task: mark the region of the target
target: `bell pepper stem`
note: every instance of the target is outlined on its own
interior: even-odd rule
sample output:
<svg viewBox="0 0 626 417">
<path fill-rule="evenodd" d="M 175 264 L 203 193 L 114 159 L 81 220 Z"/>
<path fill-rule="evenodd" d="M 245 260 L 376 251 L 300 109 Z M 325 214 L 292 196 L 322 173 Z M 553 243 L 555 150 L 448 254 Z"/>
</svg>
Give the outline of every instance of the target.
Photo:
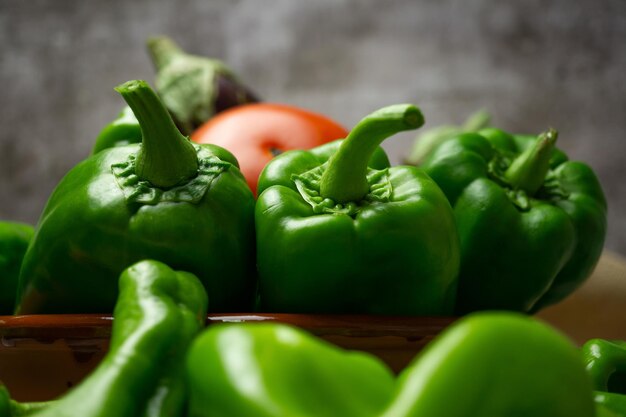
<svg viewBox="0 0 626 417">
<path fill-rule="evenodd" d="M 467 118 L 462 126 L 462 130 L 465 132 L 474 132 L 484 128 L 488 126 L 490 122 L 491 117 L 489 113 L 484 110 L 479 110 L 471 115 Z"/>
<path fill-rule="evenodd" d="M 505 173 L 505 177 L 513 189 L 523 190 L 530 196 L 534 195 L 541 186 L 549 169 L 550 160 L 559 133 L 554 129 L 550 129 L 540 134 L 534 145 L 528 148 L 514 160 Z"/>
<path fill-rule="evenodd" d="M 165 188 L 170 188 L 196 176 L 198 168 L 197 152 L 189 140 L 179 132 L 171 117 L 156 94 L 145 81 L 135 80 L 124 83 L 114 89 L 119 92 L 130 107 L 138 120 L 142 131 L 142 145 L 136 157 L 135 172 L 141 180 L 146 180 L 156 187 Z"/>
<path fill-rule="evenodd" d="M 425 122 L 422 113 L 416 106 L 409 104 L 399 104 L 380 109 L 367 116 L 356 125 L 342 143 L 339 149 L 330 159 L 320 182 L 320 195 L 325 198 L 329 198 L 339 203 L 345 203 L 353 201 L 360 201 L 369 191 L 369 185 L 366 178 L 368 162 L 375 149 L 387 138 L 399 132 L 419 128 Z"/>
<path fill-rule="evenodd" d="M 156 36 L 148 39 L 147 44 L 148 51 L 157 70 L 158 71 L 168 65 L 171 60 L 177 56 L 185 55 L 185 52 L 171 39 L 164 36 Z"/>
</svg>

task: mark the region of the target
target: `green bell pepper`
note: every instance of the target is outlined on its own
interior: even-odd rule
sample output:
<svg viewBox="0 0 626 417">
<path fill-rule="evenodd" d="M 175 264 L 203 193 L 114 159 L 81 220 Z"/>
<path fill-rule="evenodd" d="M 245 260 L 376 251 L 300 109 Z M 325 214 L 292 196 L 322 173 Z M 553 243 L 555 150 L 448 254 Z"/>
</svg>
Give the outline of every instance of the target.
<svg viewBox="0 0 626 417">
<path fill-rule="evenodd" d="M 420 110 L 413 105 L 397 105 L 381 109 L 364 118 L 343 141 L 327 146 L 322 155 L 316 151 L 290 151 L 278 156 L 266 166 L 259 179 L 259 195 L 255 211 L 260 306 L 263 310 L 276 312 L 357 313 L 408 315 L 443 315 L 451 313 L 454 301 L 459 260 L 458 241 L 453 215 L 449 204 L 439 188 L 423 171 L 410 166 L 376 169 L 368 168 L 368 161 L 383 140 L 397 132 L 416 128 L 424 124 Z"/>
<path fill-rule="evenodd" d="M 101 130 L 96 140 L 92 151 L 92 155 L 109 148 L 142 142 L 141 127 L 131 108 L 126 106 L 115 120 Z"/>
<path fill-rule="evenodd" d="M 55 401 L 45 402 L 25 403 L 21 403 L 11 399 L 8 391 L 0 380 L 0 417 L 30 417 L 38 411 L 46 408 L 53 404 Z"/>
<path fill-rule="evenodd" d="M 525 315 L 501 312 L 489 312 L 470 315 L 454 324 L 427 346 L 401 374 L 391 404 L 381 417 L 501 417 L 505 416 L 534 417 L 594 417 L 594 406 L 590 379 L 587 375 L 579 352 L 573 344 L 562 335 L 543 323 Z"/>
<path fill-rule="evenodd" d="M 14 417 L 25 415 L 40 417 L 94 417 L 98 416 L 133 417 L 183 417 L 187 400 L 183 361 L 190 344 L 205 322 L 207 306 L 207 296 L 200 281 L 191 273 L 174 271 L 164 264 L 154 261 L 142 261 L 124 270 L 119 279 L 119 297 L 115 307 L 113 326 L 109 350 L 100 364 L 86 379 L 59 399 L 48 403 L 20 404 L 9 400 L 5 392 L 0 391 L 0 408 L 11 409 L 13 414 L 0 414 L 4 417 Z"/>
<path fill-rule="evenodd" d="M 220 416 L 255 417 L 311 416 L 378 417 L 393 392 L 394 380 L 392 372 L 376 358 L 361 352 L 345 352 L 300 330 L 283 325 L 258 323 L 254 324 L 224 324 L 211 326 L 194 341 L 187 357 L 186 365 L 187 381 L 190 388 L 189 417 Z"/>
<path fill-rule="evenodd" d="M 626 417 L 626 395 L 600 391 L 596 391 L 594 399 L 596 404 L 596 417 Z"/>
<path fill-rule="evenodd" d="M 592 381 L 594 390 L 596 390 L 595 400 L 599 408 L 603 409 L 604 413 L 621 417 L 626 417 L 626 341 L 614 341 L 599 339 L 591 339 L 584 344 L 582 348 L 582 352 L 586 367 Z"/>
<path fill-rule="evenodd" d="M 493 128 L 484 130 L 477 134 L 464 134 L 444 142 L 432 152 L 422 167 L 441 188 L 453 207 L 461 243 L 461 263 L 457 307 L 457 313 L 462 314 L 475 310 L 494 309 L 507 309 L 525 312 L 533 312 L 563 299 L 578 287 L 591 273 L 601 254 L 606 231 L 606 202 L 600 185 L 591 168 L 583 163 L 568 161 L 566 155 L 554 147 L 557 131 L 551 130 L 537 137 L 520 135 L 514 136 Z"/>
<path fill-rule="evenodd" d="M 229 152 L 214 145 L 194 145 L 181 135 L 156 95 L 144 81 L 131 81 L 117 88 L 140 120 L 144 143 L 108 149 L 90 157 L 73 168 L 59 184 L 48 202 L 37 227 L 37 234 L 25 255 L 18 288 L 17 314 L 111 312 L 117 296 L 117 276 L 129 265 L 142 259 L 155 259 L 199 276 L 212 298 L 212 311 L 245 311 L 251 309 L 255 282 L 254 257 L 254 197 L 238 169 L 236 160 Z"/>
<path fill-rule="evenodd" d="M 15 296 L 18 284 L 19 273 L 23 258 L 29 243 L 33 236 L 34 230 L 32 226 L 27 224 L 12 222 L 0 221 L 0 315 L 7 315 L 12 314 L 15 304 Z"/>
</svg>

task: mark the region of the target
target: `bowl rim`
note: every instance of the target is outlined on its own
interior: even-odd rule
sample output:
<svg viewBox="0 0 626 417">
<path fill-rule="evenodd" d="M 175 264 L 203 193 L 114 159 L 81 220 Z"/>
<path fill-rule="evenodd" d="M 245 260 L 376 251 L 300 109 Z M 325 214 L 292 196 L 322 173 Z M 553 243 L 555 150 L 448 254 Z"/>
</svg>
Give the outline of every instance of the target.
<svg viewBox="0 0 626 417">
<path fill-rule="evenodd" d="M 300 314 L 277 313 L 209 313 L 206 318 L 206 326 L 225 323 L 249 323 L 274 322 L 296 326 L 317 335 L 357 337 L 372 337 L 395 336 L 411 339 L 418 339 L 438 333 L 455 321 L 459 317 L 399 316 Z M 109 314 L 43 314 L 37 315 L 0 316 L 0 338 L 31 338 L 52 337 L 77 338 L 109 338 L 114 318 Z"/>
</svg>

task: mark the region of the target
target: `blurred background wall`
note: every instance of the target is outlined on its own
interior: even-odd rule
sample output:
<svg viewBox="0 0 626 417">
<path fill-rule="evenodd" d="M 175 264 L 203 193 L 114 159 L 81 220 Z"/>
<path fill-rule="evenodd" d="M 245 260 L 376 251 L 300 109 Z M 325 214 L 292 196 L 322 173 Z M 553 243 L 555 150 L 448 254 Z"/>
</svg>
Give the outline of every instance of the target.
<svg viewBox="0 0 626 417">
<path fill-rule="evenodd" d="M 483 108 L 491 112 L 494 125 L 511 131 L 537 133 L 552 125 L 560 130 L 559 144 L 572 158 L 586 161 L 597 171 L 609 201 L 609 231 L 606 247 L 626 255 L 626 2 L 620 0 L 546 1 L 380 0 L 196 0 L 108 0 L 72 0 L 38 1 L 0 0 L 0 219 L 35 222 L 56 182 L 73 166 L 88 155 L 98 131 L 115 116 L 124 102 L 111 88 L 125 80 L 141 78 L 152 81 L 154 74 L 143 44 L 148 36 L 159 34 L 171 35 L 188 52 L 222 58 L 266 101 L 290 103 L 327 114 L 349 127 L 370 111 L 396 102 L 413 102 L 421 106 L 429 127 L 452 122 L 458 123 L 475 110 Z M 402 160 L 412 146 L 413 134 L 403 134 L 385 143 L 394 163 Z"/>
</svg>

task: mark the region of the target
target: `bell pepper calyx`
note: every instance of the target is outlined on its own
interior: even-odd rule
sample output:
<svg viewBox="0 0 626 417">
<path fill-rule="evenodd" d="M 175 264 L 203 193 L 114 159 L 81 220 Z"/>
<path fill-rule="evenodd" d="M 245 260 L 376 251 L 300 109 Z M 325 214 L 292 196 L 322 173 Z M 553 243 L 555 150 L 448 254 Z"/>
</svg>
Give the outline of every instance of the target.
<svg viewBox="0 0 626 417">
<path fill-rule="evenodd" d="M 570 197 L 570 193 L 564 190 L 562 186 L 561 181 L 558 176 L 554 171 L 550 170 L 546 175 L 544 182 L 541 187 L 536 193 L 536 197 L 540 199 L 545 200 L 555 201 L 567 199 Z"/>
<path fill-rule="evenodd" d="M 184 184 L 167 189 L 156 187 L 148 181 L 141 180 L 136 173 L 136 156 L 132 154 L 124 162 L 113 164 L 111 169 L 117 183 L 122 190 L 127 202 L 132 204 L 136 203 L 150 205 L 155 205 L 161 202 L 185 202 L 196 204 L 200 202 L 213 181 L 223 172 L 229 169 L 231 163 L 225 162 L 196 145 L 195 148 L 198 154 L 198 175 Z"/>
<path fill-rule="evenodd" d="M 500 185 L 511 202 L 521 211 L 527 211 L 531 209 L 533 200 L 555 201 L 568 198 L 569 194 L 562 189 L 560 181 L 554 171 L 549 166 L 550 159 L 557 135 L 556 130 L 551 129 L 539 136 L 534 146 L 529 147 L 521 155 L 506 154 L 497 151 L 487 165 L 487 174 L 488 178 Z M 522 181 L 515 183 L 516 179 Z"/>
<path fill-rule="evenodd" d="M 513 160 L 511 164 L 504 173 L 504 175 L 509 185 L 514 189 L 520 189 L 532 196 L 537 192 L 544 182 L 546 176 L 550 168 L 550 159 L 552 155 L 558 135 L 558 132 L 554 129 L 550 129 L 538 136 L 534 145 L 528 148 Z"/>
<path fill-rule="evenodd" d="M 115 88 L 119 92 L 130 107 L 138 120 L 142 131 L 142 144 L 136 157 L 135 166 L 135 173 L 139 179 L 146 181 L 157 187 L 166 189 L 180 185 L 198 175 L 198 158 L 196 149 L 189 139 L 181 134 L 160 99 L 145 81 L 139 80 L 131 80 Z"/>
<path fill-rule="evenodd" d="M 330 159 L 320 179 L 320 195 L 339 204 L 361 201 L 369 193 L 370 185 L 367 180 L 368 162 L 375 149 L 387 138 L 399 132 L 419 128 L 425 122 L 422 113 L 416 106 L 409 104 L 399 104 L 380 109 L 367 116 L 358 123 L 344 140 L 338 150 Z"/>
<path fill-rule="evenodd" d="M 344 203 L 339 203 L 329 198 L 325 198 L 320 195 L 320 182 L 327 165 L 327 163 L 301 174 L 292 176 L 292 180 L 295 184 L 301 196 L 312 208 L 315 214 L 344 214 L 354 217 L 363 207 L 375 202 L 383 203 L 389 201 L 392 191 L 392 186 L 389 178 L 388 169 L 381 170 L 367 169 L 367 180 L 369 187 L 369 191 L 361 200 Z"/>
</svg>

